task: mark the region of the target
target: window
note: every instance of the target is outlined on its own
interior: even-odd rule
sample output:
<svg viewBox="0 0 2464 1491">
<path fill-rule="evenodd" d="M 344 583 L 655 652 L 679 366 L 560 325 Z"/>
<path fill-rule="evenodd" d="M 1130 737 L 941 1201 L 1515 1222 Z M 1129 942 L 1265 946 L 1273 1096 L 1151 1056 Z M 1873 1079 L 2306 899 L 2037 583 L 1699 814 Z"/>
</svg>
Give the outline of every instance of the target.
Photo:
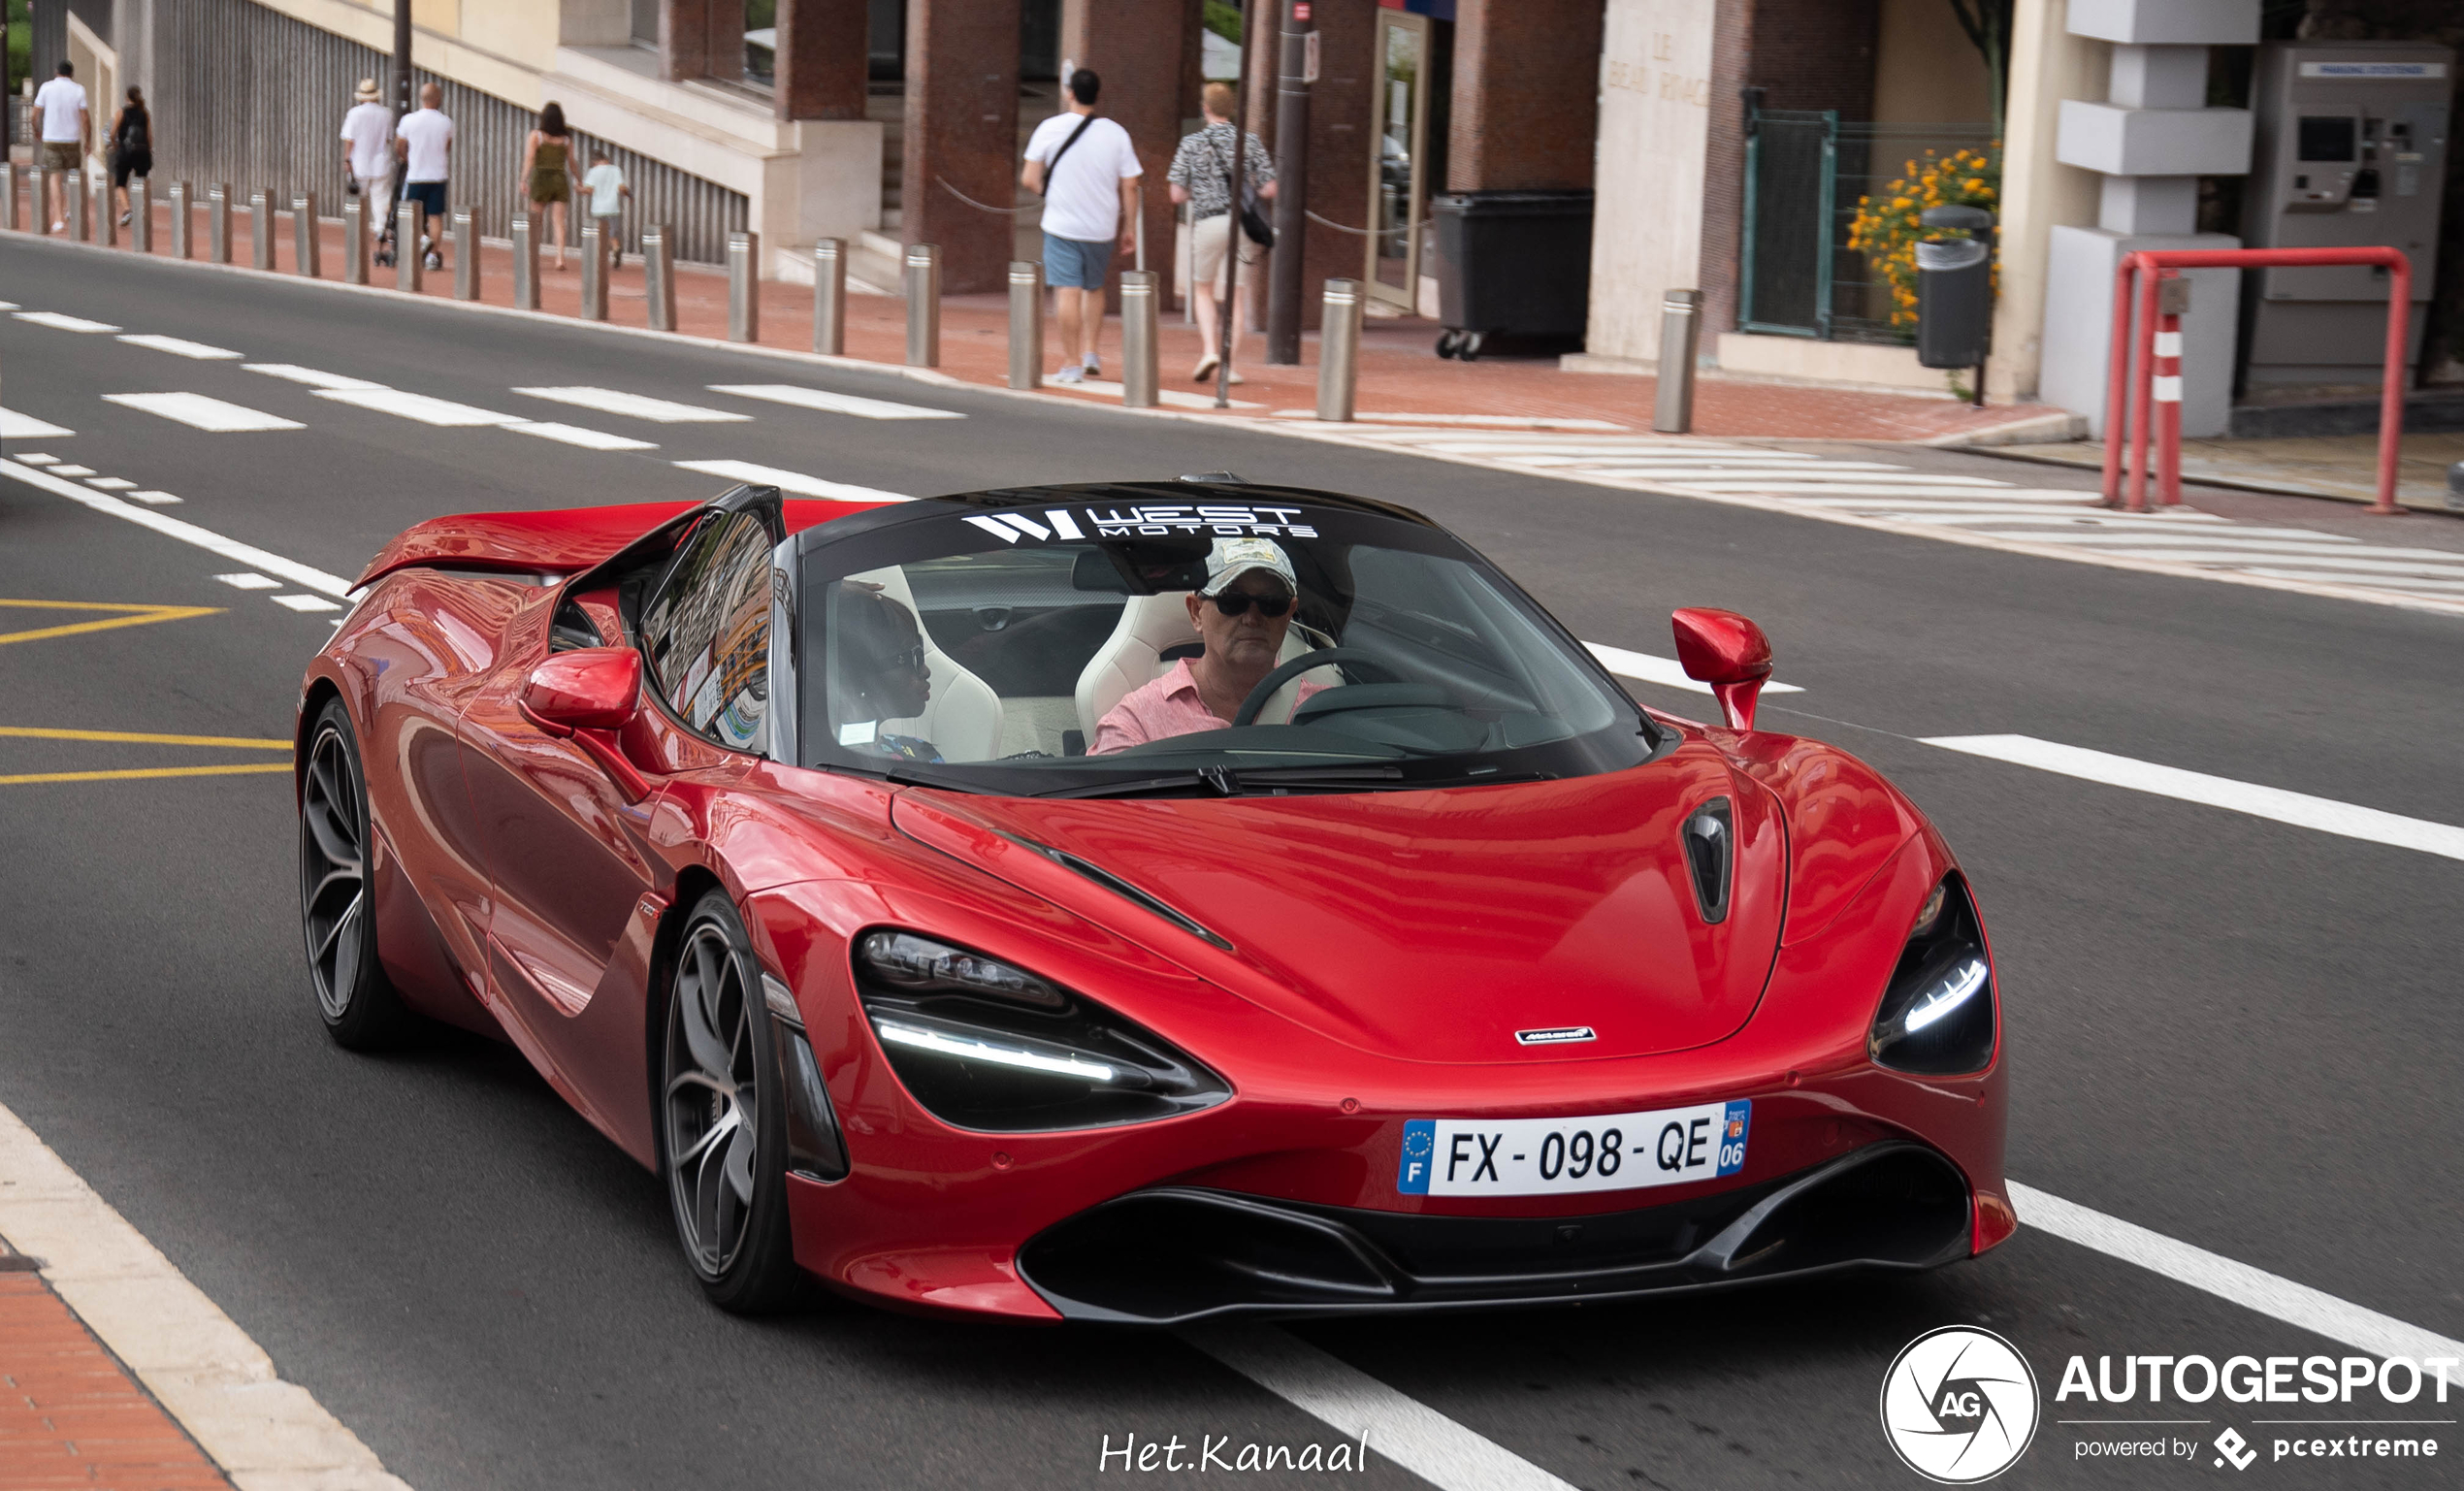
<svg viewBox="0 0 2464 1491">
<path fill-rule="evenodd" d="M 657 49 L 660 43 L 660 0 L 631 0 L 631 38 L 635 45 Z"/>
<path fill-rule="evenodd" d="M 666 703 L 689 727 L 734 750 L 766 752 L 772 539 L 758 513 L 736 512 L 712 514 L 687 537 L 641 621 L 642 645 L 654 684 Z"/>
</svg>

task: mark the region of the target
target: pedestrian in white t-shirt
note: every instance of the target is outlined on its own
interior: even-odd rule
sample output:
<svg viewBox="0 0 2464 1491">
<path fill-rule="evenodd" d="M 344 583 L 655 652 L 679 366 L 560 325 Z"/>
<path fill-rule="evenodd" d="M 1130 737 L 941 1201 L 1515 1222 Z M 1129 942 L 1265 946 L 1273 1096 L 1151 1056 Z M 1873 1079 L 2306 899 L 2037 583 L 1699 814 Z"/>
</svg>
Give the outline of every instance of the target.
<svg viewBox="0 0 2464 1491">
<path fill-rule="evenodd" d="M 56 76 L 42 86 L 35 95 L 34 110 L 39 117 L 42 146 L 38 164 L 53 174 L 81 170 L 90 124 L 86 90 L 73 80 L 73 64 L 64 60 L 58 64 Z M 50 231 L 59 232 L 65 228 L 67 181 L 59 179 L 60 216 L 50 222 Z M 36 203 L 38 224 L 49 211 L 44 201 Z"/>
<path fill-rule="evenodd" d="M 380 102 L 380 89 L 373 79 L 361 79 L 355 93 L 356 104 L 346 113 L 340 131 L 346 178 L 353 190 L 362 197 L 372 220 L 378 220 L 391 210 L 392 186 L 396 159 L 393 146 L 394 123 L 392 111 Z"/>
<path fill-rule="evenodd" d="M 1045 197 L 1042 219 L 1046 279 L 1055 292 L 1063 362 L 1054 380 L 1067 385 L 1100 371 L 1097 347 L 1104 315 L 1104 292 L 1115 239 L 1125 251 L 1133 246 L 1141 200 L 1141 167 L 1130 135 L 1117 122 L 1093 114 L 1101 81 L 1093 71 L 1079 68 L 1068 80 L 1068 110 L 1037 126 L 1026 149 L 1021 184 Z"/>
<path fill-rule="evenodd" d="M 619 226 L 623 201 L 632 195 L 622 172 L 602 149 L 593 153 L 591 166 L 583 179 L 583 185 L 589 196 L 589 212 L 600 230 L 602 241 L 609 244 L 614 268 L 622 266 L 623 241 Z"/>
<path fill-rule="evenodd" d="M 419 203 L 425 211 L 427 224 L 421 247 L 426 250 L 426 267 L 432 271 L 443 268 L 440 254 L 436 250 L 437 233 L 445 219 L 447 205 L 446 190 L 454 134 L 453 121 L 441 112 L 442 88 L 433 82 L 423 85 L 420 94 L 421 109 L 403 119 L 396 127 L 395 152 L 402 166 L 404 183 L 402 201 Z"/>
</svg>

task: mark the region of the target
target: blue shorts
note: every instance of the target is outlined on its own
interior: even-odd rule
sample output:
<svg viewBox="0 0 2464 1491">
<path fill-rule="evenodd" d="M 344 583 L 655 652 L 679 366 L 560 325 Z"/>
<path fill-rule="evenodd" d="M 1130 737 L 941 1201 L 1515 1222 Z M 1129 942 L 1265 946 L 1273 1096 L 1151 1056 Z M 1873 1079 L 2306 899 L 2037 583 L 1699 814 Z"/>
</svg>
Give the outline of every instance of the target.
<svg viewBox="0 0 2464 1491">
<path fill-rule="evenodd" d="M 442 181 L 406 182 L 403 189 L 403 202 L 421 204 L 432 231 L 441 231 L 447 217 L 446 183 Z"/>
<path fill-rule="evenodd" d="M 1043 256 L 1047 285 L 1056 288 L 1075 288 L 1099 291 L 1103 289 L 1115 245 L 1111 240 L 1094 242 L 1072 240 L 1045 233 Z"/>
</svg>

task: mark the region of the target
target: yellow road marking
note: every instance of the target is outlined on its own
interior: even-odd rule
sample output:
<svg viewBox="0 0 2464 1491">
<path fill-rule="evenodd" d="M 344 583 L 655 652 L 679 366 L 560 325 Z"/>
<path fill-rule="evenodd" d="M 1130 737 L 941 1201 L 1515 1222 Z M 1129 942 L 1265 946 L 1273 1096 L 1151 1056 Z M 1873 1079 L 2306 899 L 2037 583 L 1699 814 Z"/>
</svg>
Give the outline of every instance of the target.
<svg viewBox="0 0 2464 1491">
<path fill-rule="evenodd" d="M 207 776 L 288 772 L 293 769 L 289 762 L 277 763 L 250 763 L 177 768 L 158 768 L 0 775 L 0 785 L 9 785 Z"/>
<path fill-rule="evenodd" d="M 234 737 L 0 726 L 0 737 L 16 737 L 120 743 L 293 751 L 296 744 L 291 740 L 245 737 Z"/>
<path fill-rule="evenodd" d="M 222 608 L 214 607 L 17 600 L 0 600 L 0 607 L 33 609 L 118 612 L 109 619 L 0 633 L 0 644 L 28 641 L 217 614 Z"/>
</svg>

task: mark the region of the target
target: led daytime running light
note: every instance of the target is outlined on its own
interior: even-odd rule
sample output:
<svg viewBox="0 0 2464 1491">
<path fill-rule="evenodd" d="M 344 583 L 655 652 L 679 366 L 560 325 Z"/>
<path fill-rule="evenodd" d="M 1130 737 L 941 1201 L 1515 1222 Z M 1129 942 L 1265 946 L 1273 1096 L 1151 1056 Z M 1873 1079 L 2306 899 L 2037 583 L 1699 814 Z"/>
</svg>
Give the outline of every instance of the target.
<svg viewBox="0 0 2464 1491">
<path fill-rule="evenodd" d="M 1983 960 L 1971 960 L 1954 974 L 1952 983 L 1936 988 L 1904 1016 L 1903 1028 L 1910 1032 L 1921 1030 L 1955 1011 L 1985 986 L 1987 969 Z"/>
<path fill-rule="evenodd" d="M 965 1060 L 978 1060 L 1018 1069 L 1111 1084 L 1119 1074 L 1110 1066 L 1075 1057 L 1050 1055 L 1032 1051 L 950 1035 L 942 1032 L 878 1019 L 873 1022 L 878 1037 L 885 1042 Z"/>
</svg>

